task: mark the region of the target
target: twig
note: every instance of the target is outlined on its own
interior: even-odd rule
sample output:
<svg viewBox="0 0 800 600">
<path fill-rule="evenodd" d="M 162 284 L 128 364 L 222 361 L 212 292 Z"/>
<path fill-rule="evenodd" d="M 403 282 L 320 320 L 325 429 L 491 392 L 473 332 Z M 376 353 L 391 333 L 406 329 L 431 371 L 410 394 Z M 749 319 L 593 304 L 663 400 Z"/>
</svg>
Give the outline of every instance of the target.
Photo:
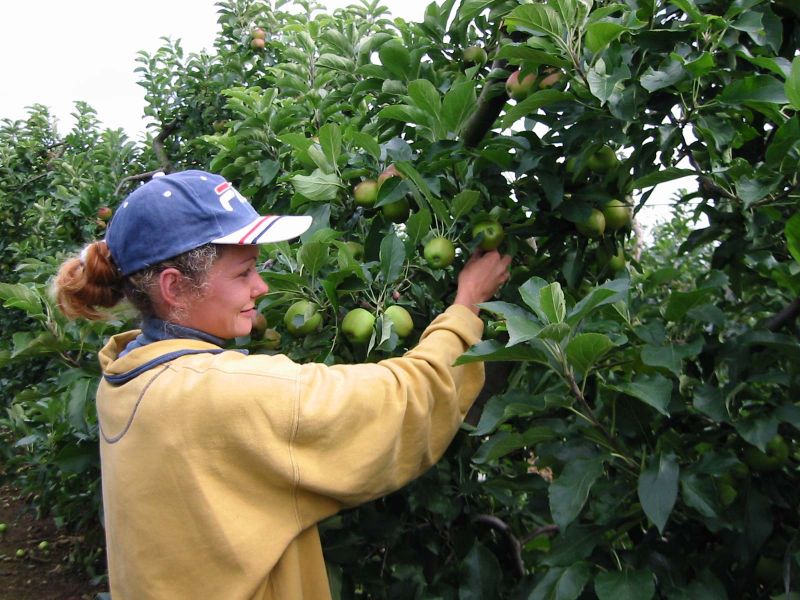
<svg viewBox="0 0 800 600">
<path fill-rule="evenodd" d="M 768 320 L 766 324 L 767 329 L 772 332 L 777 332 L 784 326 L 789 324 L 795 320 L 800 314 L 800 298 L 798 298 L 785 307 Z"/>
<path fill-rule="evenodd" d="M 162 169 L 157 169 L 155 170 L 146 172 L 134 175 L 128 176 L 122 179 L 118 185 L 115 190 L 115 195 L 119 195 L 120 191 L 121 191 L 125 184 L 131 181 L 136 181 L 150 178 L 154 175 L 160 172 L 163 172 Z"/>
<path fill-rule="evenodd" d="M 530 532 L 526 536 L 522 538 L 521 543 L 523 546 L 540 535 L 544 535 L 551 536 L 556 534 L 560 531 L 558 526 L 554 524 L 549 524 L 538 527 Z"/>
<path fill-rule="evenodd" d="M 505 535 L 512 547 L 512 551 L 513 561 L 516 573 L 519 577 L 523 577 L 525 573 L 524 563 L 522 559 L 522 545 L 516 537 L 508 524 L 497 517 L 491 515 L 479 514 L 473 519 L 477 522 L 486 524 L 501 532 Z"/>
<path fill-rule="evenodd" d="M 153 150 L 161 165 L 164 172 L 169 172 L 170 168 L 170 162 L 167 156 L 164 146 L 164 142 L 168 136 L 172 134 L 179 126 L 181 122 L 177 119 L 163 125 L 161 131 L 156 137 L 153 142 Z"/>
</svg>

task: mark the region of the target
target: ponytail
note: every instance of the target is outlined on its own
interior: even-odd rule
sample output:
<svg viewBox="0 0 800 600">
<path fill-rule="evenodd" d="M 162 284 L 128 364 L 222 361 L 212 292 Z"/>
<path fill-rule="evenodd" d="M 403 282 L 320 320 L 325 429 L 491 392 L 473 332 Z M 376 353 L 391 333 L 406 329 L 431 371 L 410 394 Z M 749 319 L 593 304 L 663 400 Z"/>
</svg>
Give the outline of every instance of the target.
<svg viewBox="0 0 800 600">
<path fill-rule="evenodd" d="M 93 320 L 103 319 L 107 315 L 98 308 L 112 308 L 124 297 L 124 280 L 113 262 L 105 241 L 98 241 L 86 246 L 79 256 L 69 259 L 62 264 L 55 281 L 56 300 L 60 309 L 70 319 L 81 317 Z"/>
</svg>

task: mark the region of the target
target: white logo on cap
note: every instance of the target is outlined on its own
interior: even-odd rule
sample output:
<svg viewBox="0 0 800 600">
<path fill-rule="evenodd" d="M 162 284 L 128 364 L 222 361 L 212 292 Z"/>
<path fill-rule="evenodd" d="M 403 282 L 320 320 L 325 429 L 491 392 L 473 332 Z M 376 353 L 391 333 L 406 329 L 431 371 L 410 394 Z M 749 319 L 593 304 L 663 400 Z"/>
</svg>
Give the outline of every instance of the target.
<svg viewBox="0 0 800 600">
<path fill-rule="evenodd" d="M 230 212 L 234 210 L 230 203 L 234 198 L 238 198 L 244 205 L 248 203 L 247 199 L 242 196 L 229 182 L 225 181 L 215 187 L 215 191 L 219 198 L 220 202 L 225 210 Z"/>
</svg>

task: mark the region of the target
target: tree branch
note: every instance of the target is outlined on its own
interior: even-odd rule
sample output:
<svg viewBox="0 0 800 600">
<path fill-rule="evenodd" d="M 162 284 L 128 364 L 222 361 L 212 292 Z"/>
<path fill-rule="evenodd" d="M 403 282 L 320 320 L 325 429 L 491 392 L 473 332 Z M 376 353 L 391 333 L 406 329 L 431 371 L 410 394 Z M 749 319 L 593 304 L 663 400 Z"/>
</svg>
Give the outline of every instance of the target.
<svg viewBox="0 0 800 600">
<path fill-rule="evenodd" d="M 163 172 L 160 168 L 155 170 L 146 172 L 134 175 L 128 176 L 122 179 L 118 185 L 115 190 L 115 195 L 119 195 L 121 190 L 127 182 L 148 179 L 158 173 Z"/>
<path fill-rule="evenodd" d="M 766 324 L 767 329 L 772 332 L 777 332 L 783 327 L 792 323 L 800 314 L 800 298 L 798 298 L 785 307 L 768 320 Z"/>
<path fill-rule="evenodd" d="M 153 149 L 156 156 L 162 166 L 162 170 L 167 174 L 170 170 L 170 162 L 167 156 L 164 146 L 164 142 L 168 136 L 172 134 L 180 125 L 180 121 L 176 119 L 168 123 L 164 123 L 160 132 L 153 141 Z"/>
<path fill-rule="evenodd" d="M 488 525 L 504 534 L 512 547 L 512 555 L 515 572 L 518 577 L 523 577 L 525 573 L 524 563 L 522 559 L 522 545 L 516 537 L 510 527 L 503 521 L 497 517 L 490 515 L 480 514 L 475 517 L 474 521 Z"/>
</svg>

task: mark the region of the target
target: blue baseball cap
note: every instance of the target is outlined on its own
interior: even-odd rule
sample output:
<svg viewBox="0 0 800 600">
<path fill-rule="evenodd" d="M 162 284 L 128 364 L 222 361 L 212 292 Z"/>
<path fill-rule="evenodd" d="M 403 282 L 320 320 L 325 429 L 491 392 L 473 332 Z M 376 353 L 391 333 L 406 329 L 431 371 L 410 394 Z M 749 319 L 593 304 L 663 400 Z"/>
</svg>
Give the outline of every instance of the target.
<svg viewBox="0 0 800 600">
<path fill-rule="evenodd" d="M 106 241 L 112 257 L 122 275 L 126 276 L 208 243 L 249 245 L 283 241 L 299 236 L 311 226 L 311 216 L 297 216 L 259 215 L 248 201 L 227 181 L 221 176 L 198 170 L 188 170 L 172 174 L 156 176 L 130 194 L 116 210 L 106 234 Z"/>
</svg>

